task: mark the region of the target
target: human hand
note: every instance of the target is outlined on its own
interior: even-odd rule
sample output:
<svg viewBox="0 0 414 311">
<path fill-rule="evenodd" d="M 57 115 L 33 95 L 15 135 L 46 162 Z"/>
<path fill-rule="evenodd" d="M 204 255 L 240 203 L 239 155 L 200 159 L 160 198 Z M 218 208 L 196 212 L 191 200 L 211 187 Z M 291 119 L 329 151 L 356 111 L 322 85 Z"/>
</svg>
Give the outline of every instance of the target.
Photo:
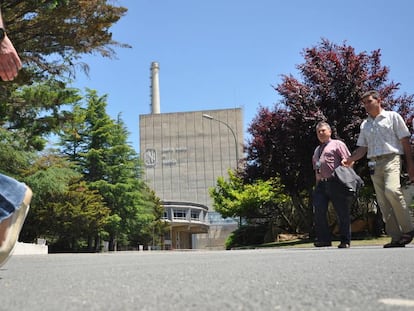
<svg viewBox="0 0 414 311">
<path fill-rule="evenodd" d="M 346 158 L 348 159 L 342 159 L 341 164 L 346 167 L 351 167 L 353 165 L 354 161 L 351 161 L 350 158 Z"/>
<path fill-rule="evenodd" d="M 10 39 L 6 35 L 2 41 L 0 45 L 0 78 L 4 81 L 10 81 L 14 79 L 17 75 L 19 70 L 23 67 L 20 59 Z"/>
</svg>

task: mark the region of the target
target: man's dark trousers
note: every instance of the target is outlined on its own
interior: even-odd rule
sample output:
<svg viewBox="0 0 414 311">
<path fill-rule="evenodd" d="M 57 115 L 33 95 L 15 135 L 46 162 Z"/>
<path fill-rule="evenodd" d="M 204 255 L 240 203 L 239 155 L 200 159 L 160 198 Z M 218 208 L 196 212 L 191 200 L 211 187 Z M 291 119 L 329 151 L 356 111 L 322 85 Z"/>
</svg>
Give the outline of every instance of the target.
<svg viewBox="0 0 414 311">
<path fill-rule="evenodd" d="M 331 201 L 336 212 L 339 223 L 340 242 L 350 244 L 351 239 L 350 216 L 350 208 L 355 199 L 355 193 L 349 190 L 336 178 L 332 178 L 326 181 L 320 181 L 316 187 L 313 194 L 314 218 L 315 225 L 316 239 L 319 242 L 331 243 L 331 232 L 328 225 L 327 214 L 329 201 Z"/>
</svg>

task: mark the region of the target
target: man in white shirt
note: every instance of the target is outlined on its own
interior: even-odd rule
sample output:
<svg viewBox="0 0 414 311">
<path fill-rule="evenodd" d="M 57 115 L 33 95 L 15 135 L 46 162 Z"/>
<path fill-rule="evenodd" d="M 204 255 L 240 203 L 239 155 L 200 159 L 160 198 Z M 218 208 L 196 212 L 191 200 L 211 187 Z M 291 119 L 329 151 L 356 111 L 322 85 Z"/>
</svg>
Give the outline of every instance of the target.
<svg viewBox="0 0 414 311">
<path fill-rule="evenodd" d="M 350 165 L 355 161 L 360 160 L 366 153 L 369 160 L 368 164 L 378 203 L 382 213 L 386 231 L 391 238 L 391 242 L 384 245 L 384 248 L 399 247 L 404 247 L 413 240 L 414 234 L 414 227 L 411 221 L 409 210 L 404 199 L 401 189 L 400 176 L 402 164 L 401 155 L 405 155 L 408 175 L 411 182 L 414 181 L 414 166 L 412 156 L 410 141 L 411 135 L 403 119 L 397 112 L 384 110 L 381 105 L 381 97 L 377 91 L 370 91 L 362 94 L 361 101 L 368 114 L 368 118 L 363 121 L 360 128 L 360 134 L 357 143 L 358 147 L 349 158 L 343 161 L 343 165 Z"/>
</svg>

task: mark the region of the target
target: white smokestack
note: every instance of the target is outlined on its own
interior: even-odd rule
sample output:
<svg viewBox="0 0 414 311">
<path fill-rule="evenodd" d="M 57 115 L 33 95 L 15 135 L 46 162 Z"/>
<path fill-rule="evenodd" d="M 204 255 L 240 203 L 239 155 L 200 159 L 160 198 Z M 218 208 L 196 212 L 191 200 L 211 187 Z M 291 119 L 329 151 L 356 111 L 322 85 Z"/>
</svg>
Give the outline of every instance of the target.
<svg viewBox="0 0 414 311">
<path fill-rule="evenodd" d="M 151 110 L 152 114 L 159 114 L 160 112 L 160 102 L 159 81 L 159 64 L 156 62 L 152 62 L 151 67 Z"/>
</svg>

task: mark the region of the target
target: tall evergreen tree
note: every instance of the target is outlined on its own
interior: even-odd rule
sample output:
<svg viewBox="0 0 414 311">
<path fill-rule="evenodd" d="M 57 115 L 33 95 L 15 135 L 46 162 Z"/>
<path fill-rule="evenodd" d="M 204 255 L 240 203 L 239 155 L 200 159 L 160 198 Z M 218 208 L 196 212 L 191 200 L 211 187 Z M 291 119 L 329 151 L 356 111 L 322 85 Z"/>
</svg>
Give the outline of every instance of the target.
<svg viewBox="0 0 414 311">
<path fill-rule="evenodd" d="M 40 236 L 47 239 L 51 251 L 77 251 L 81 249 L 97 250 L 98 246 L 96 239 L 105 234 L 104 229 L 109 219 L 109 211 L 98 192 L 89 189 L 86 183 L 81 181 L 82 175 L 75 171 L 72 164 L 62 156 L 51 153 L 38 158 L 26 173 L 25 181 L 30 184 L 36 194 L 33 198 L 30 212 L 21 235 L 23 241 L 31 242 Z"/>
<path fill-rule="evenodd" d="M 105 0 L 82 1 L 76 0 L 66 0 L 16 1 L 0 1 L 1 10 L 6 24 L 7 31 L 23 62 L 23 68 L 16 79 L 12 82 L 0 81 L 0 150 L 6 151 L 0 153 L 0 163 L 9 163 L 8 159 L 13 153 L 21 162 L 15 161 L 9 170 L 4 164 L 0 170 L 11 175 L 16 174 L 16 170 L 20 169 L 29 164 L 25 159 L 31 155 L 24 152 L 41 150 L 45 147 L 47 135 L 56 131 L 70 116 L 63 110 L 65 105 L 70 105 L 76 102 L 76 91 L 67 88 L 67 84 L 75 75 L 75 71 L 80 69 L 87 73 L 89 67 L 80 61 L 83 54 L 98 54 L 102 56 L 112 58 L 116 56 L 113 47 L 130 47 L 114 40 L 109 28 L 118 21 L 126 12 L 126 8 L 114 6 Z"/>
<path fill-rule="evenodd" d="M 126 13 L 127 9 L 113 5 L 113 1 L 105 0 L 92 0 L 88 1 L 76 0 L 65 0 L 61 1 L 51 0 L 31 0 L 27 1 L 12 0 L 0 2 L 1 8 L 8 32 L 24 64 L 24 68 L 17 81 L 18 84 L 29 84 L 34 81 L 38 82 L 51 77 L 70 77 L 75 75 L 75 70 L 80 68 L 87 72 L 88 65 L 79 61 L 83 54 L 98 54 L 104 57 L 114 58 L 115 54 L 113 47 L 130 47 L 126 44 L 123 44 L 114 40 L 110 31 L 111 26 L 117 22 Z"/>
<path fill-rule="evenodd" d="M 87 90 L 86 100 L 87 108 L 76 107 L 72 124 L 66 128 L 62 137 L 63 152 L 70 155 L 71 159 L 76 162 L 87 183 L 92 189 L 96 189 L 102 196 L 111 213 L 106 229 L 109 234 L 110 250 L 115 249 L 117 242 L 120 246 L 128 245 L 133 237 L 151 223 L 153 219 L 153 201 L 147 196 L 147 189 L 142 179 L 141 163 L 137 154 L 127 142 L 128 133 L 120 116 L 115 122 L 106 114 L 106 96 L 98 96 L 95 90 Z M 80 122 L 79 125 L 75 120 Z"/>
</svg>

